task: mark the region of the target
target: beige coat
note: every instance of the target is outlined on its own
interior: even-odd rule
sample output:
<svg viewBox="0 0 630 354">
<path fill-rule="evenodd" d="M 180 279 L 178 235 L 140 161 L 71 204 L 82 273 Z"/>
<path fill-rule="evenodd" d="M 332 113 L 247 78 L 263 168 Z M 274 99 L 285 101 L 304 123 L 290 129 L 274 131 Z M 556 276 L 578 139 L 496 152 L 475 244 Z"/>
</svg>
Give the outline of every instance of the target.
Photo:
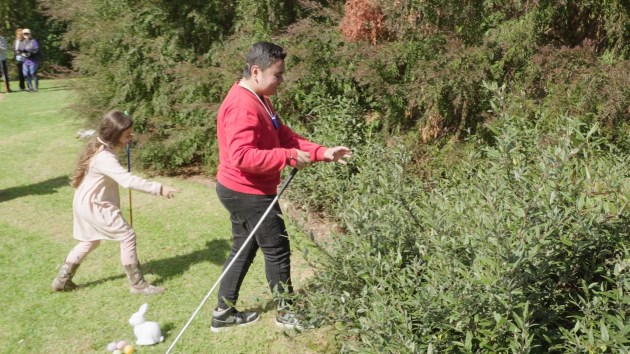
<svg viewBox="0 0 630 354">
<path fill-rule="evenodd" d="M 112 240 L 120 240 L 133 233 L 133 229 L 123 218 L 120 208 L 119 184 L 126 188 L 155 195 L 160 195 L 162 185 L 133 175 L 123 168 L 112 151 L 106 148 L 93 156 L 83 180 L 75 192 L 73 203 L 74 217 L 74 238 L 83 241 L 91 241 L 107 239 Z"/>
</svg>

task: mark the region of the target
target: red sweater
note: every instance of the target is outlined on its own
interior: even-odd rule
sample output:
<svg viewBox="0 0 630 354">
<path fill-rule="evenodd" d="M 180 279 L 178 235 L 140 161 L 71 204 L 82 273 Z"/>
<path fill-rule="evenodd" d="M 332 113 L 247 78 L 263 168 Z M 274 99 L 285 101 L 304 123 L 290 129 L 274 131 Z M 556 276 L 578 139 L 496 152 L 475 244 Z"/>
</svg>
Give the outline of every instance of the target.
<svg viewBox="0 0 630 354">
<path fill-rule="evenodd" d="M 237 81 L 231 88 L 219 109 L 217 121 L 217 132 L 219 147 L 219 161 L 217 180 L 224 186 L 235 191 L 248 194 L 265 195 L 275 195 L 280 181 L 281 171 L 288 165 L 294 165 L 294 161 L 290 161 L 290 157 L 296 157 L 296 148 L 310 153 L 312 162 L 323 161 L 326 148 L 309 141 L 295 133 L 278 119 L 279 129 L 274 128 L 271 118 L 258 98 L 251 91 L 239 86 Z M 267 97 L 262 97 L 274 113 L 271 103 Z"/>
</svg>

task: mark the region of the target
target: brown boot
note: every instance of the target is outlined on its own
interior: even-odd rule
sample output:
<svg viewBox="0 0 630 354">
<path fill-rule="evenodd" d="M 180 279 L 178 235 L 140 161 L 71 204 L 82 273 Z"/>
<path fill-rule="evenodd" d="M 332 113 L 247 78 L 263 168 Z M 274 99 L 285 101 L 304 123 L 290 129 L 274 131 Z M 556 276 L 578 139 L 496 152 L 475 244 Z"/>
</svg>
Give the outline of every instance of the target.
<svg viewBox="0 0 630 354">
<path fill-rule="evenodd" d="M 163 293 L 165 289 L 161 287 L 154 286 L 145 281 L 142 272 L 140 268 L 140 264 L 133 264 L 131 265 L 125 265 L 124 267 L 129 281 L 130 287 L 130 292 L 133 294 L 138 294 L 151 295 Z"/>
<path fill-rule="evenodd" d="M 67 291 L 76 289 L 77 285 L 72 282 L 72 278 L 75 274 L 80 264 L 74 263 L 65 262 L 62 266 L 57 276 L 52 283 L 52 290 L 56 292 L 61 291 Z"/>
</svg>

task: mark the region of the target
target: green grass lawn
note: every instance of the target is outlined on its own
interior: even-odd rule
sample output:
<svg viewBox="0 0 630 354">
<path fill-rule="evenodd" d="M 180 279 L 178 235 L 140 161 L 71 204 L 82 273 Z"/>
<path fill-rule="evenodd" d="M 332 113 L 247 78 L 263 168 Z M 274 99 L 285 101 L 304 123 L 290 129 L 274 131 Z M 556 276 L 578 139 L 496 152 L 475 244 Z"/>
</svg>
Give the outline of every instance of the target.
<svg viewBox="0 0 630 354">
<path fill-rule="evenodd" d="M 0 301 L 3 316 L 0 322 L 0 353 L 106 353 L 107 343 L 118 340 L 135 341 L 132 328 L 126 321 L 146 301 L 149 305 L 147 320 L 159 322 L 165 337 L 164 343 L 148 347 L 137 347 L 138 353 L 164 353 L 219 276 L 230 247 L 230 226 L 227 214 L 218 201 L 211 184 L 177 178 L 157 177 L 152 179 L 178 187 L 181 192 L 172 200 L 133 192 L 133 220 L 138 239 L 138 253 L 148 280 L 168 289 L 164 294 L 150 297 L 130 294 L 121 264 L 118 242 L 105 242 L 84 261 L 73 280 L 82 287 L 74 292 L 52 293 L 49 287 L 65 257 L 76 242 L 72 236 L 72 206 L 73 190 L 67 182 L 85 142 L 74 137 L 77 131 L 86 127 L 83 119 L 65 108 L 74 98 L 68 80 L 42 80 L 39 93 L 19 92 L 1 95 L 0 107 Z M 265 282 L 263 258 L 260 252 L 244 283 L 239 302 L 239 309 L 258 309 L 263 311 L 262 320 L 254 325 L 219 334 L 210 332 L 211 313 L 216 301 L 216 291 L 211 297 L 175 347 L 174 353 L 315 353 L 336 351 L 326 330 L 308 331 L 299 334 L 278 329 L 274 323 L 274 307 L 269 302 L 271 296 Z M 300 287 L 300 274 L 307 271 L 298 251 L 293 253 L 295 287 Z M 121 188 L 121 197 L 127 216 L 128 191 Z"/>
</svg>

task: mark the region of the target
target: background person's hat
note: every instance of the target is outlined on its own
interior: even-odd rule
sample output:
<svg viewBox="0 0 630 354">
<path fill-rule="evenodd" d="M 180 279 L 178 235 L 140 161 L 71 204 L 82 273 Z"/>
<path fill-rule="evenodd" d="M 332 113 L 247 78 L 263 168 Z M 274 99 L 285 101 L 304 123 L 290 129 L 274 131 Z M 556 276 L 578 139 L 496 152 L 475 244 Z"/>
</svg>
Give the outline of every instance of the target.
<svg viewBox="0 0 630 354">
<path fill-rule="evenodd" d="M 29 33 L 30 34 L 31 33 L 30 29 L 26 29 L 28 28 L 22 30 L 23 35 L 25 33 Z"/>
</svg>

